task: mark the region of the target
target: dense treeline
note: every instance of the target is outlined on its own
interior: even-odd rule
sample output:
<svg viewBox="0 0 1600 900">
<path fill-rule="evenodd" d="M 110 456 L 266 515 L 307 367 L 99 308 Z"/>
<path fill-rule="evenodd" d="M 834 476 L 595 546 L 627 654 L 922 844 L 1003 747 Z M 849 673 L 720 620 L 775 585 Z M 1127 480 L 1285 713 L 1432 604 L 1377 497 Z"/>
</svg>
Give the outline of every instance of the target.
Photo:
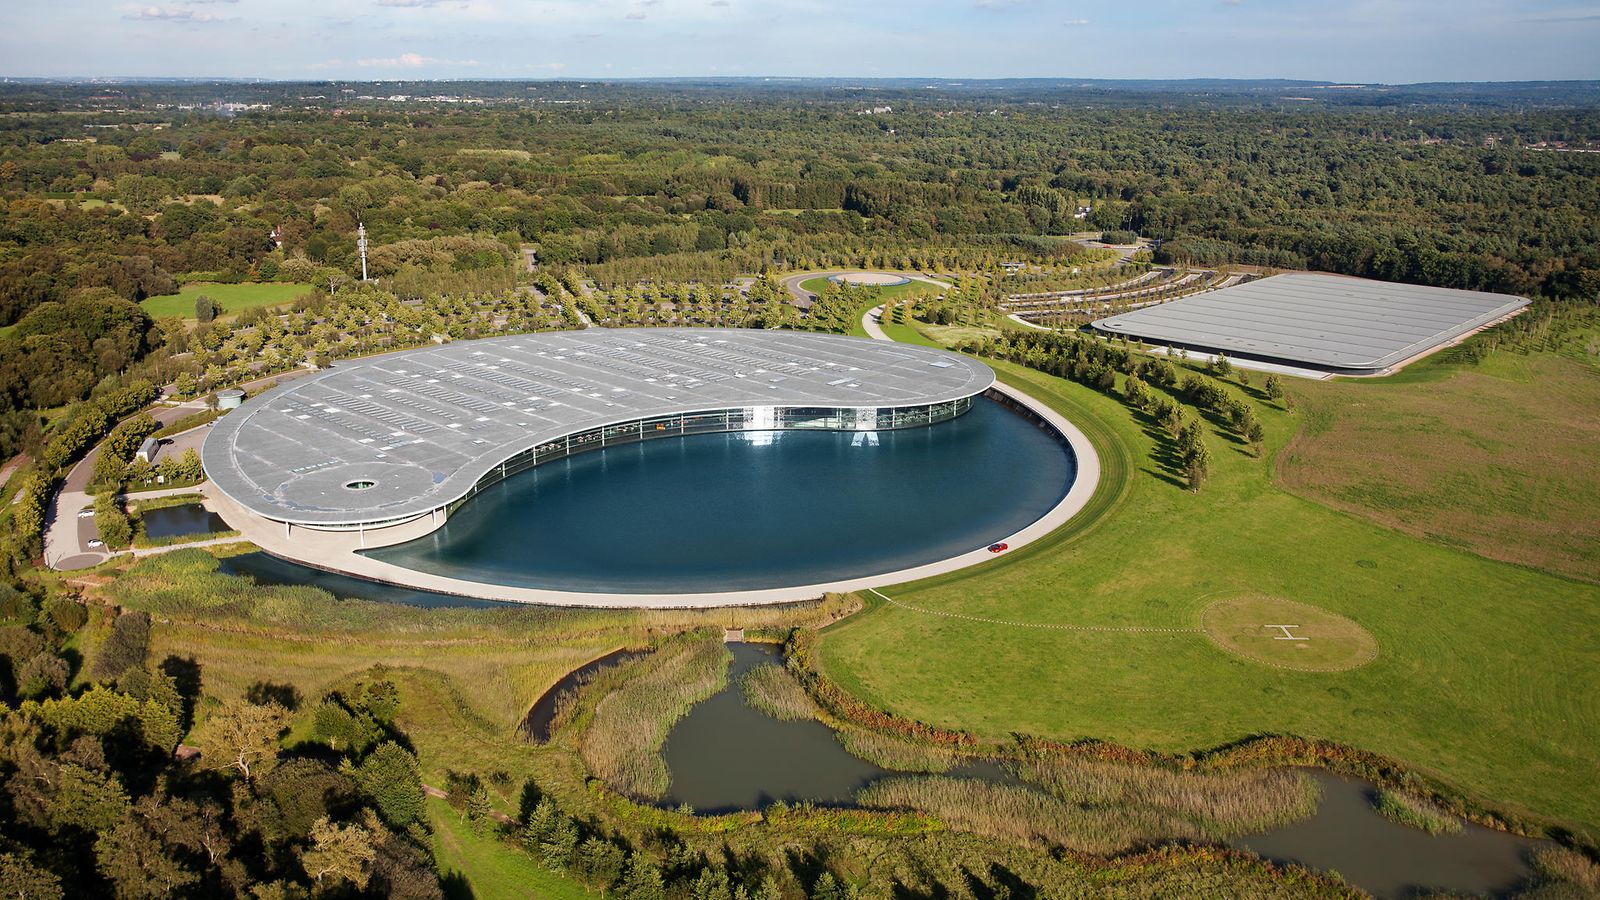
<svg viewBox="0 0 1600 900">
<path fill-rule="evenodd" d="M 482 106 L 358 103 L 346 109 L 315 99 L 225 116 L 171 106 L 194 86 L 146 86 L 102 93 L 69 87 L 21 86 L 0 93 L 0 108 L 36 110 L 0 120 L 0 326 L 17 323 L 0 341 L 0 456 L 28 447 L 40 423 L 25 412 L 72 403 L 118 377 L 215 379 L 229 364 L 180 324 L 155 325 L 132 304 L 192 281 L 288 281 L 336 289 L 358 276 L 357 223 L 370 232 L 370 274 L 401 304 L 507 297 L 533 272 L 578 273 L 566 296 L 585 297 L 587 284 L 620 298 L 644 284 L 703 297 L 744 275 L 840 266 L 957 273 L 987 271 L 1016 258 L 1071 274 L 1090 257 L 1062 235 L 1082 231 L 1159 238 L 1158 261 L 1318 268 L 1389 279 L 1585 299 L 1600 293 L 1600 155 L 1555 152 L 1600 138 L 1600 116 L 1592 107 L 1422 106 L 1307 110 L 1260 102 L 1216 103 L 1146 86 L 1162 99 L 1104 105 L 972 104 L 964 90 L 866 115 L 854 95 L 737 86 L 614 86 L 569 104 L 507 102 Z M 730 321 L 785 326 L 793 316 L 736 313 Z M 513 302 L 487 318 L 491 333 L 520 317 Z M 235 87 L 240 96 L 293 93 L 293 86 Z M 1012 85 L 1015 98 L 1038 98 L 1048 84 Z M 539 86 L 534 100 L 569 96 L 571 86 Z M 550 307 L 535 318 L 572 322 L 572 312 Z M 311 352 L 281 354 L 283 367 L 317 359 Z"/>
<path fill-rule="evenodd" d="M 225 118 L 197 114 L 109 113 L 85 144 L 82 114 L 13 120 L 0 153 L 0 247 L 0 324 L 78 288 L 101 285 L 132 301 L 163 291 L 190 272 L 261 278 L 297 255 L 354 274 L 356 219 L 365 220 L 380 258 L 409 242 L 446 236 L 536 246 L 546 263 L 593 265 L 680 255 L 733 256 L 745 270 L 804 259 L 921 247 L 1029 253 L 1028 239 L 1080 230 L 1133 230 L 1168 241 L 1168 258 L 1317 268 L 1448 285 L 1568 296 L 1599 288 L 1600 162 L 1591 154 L 1536 152 L 1527 146 L 1542 141 L 1591 142 L 1600 131 L 1594 111 L 1212 109 L 1178 105 L 1123 110 L 910 103 L 883 115 L 859 115 L 854 104 L 766 99 L 676 104 L 595 96 L 571 107 L 470 108 L 369 106 L 338 117 L 325 108 L 281 108 Z M 492 265 L 491 249 L 443 263 L 450 266 Z"/>
<path fill-rule="evenodd" d="M 145 612 L 87 608 L 73 596 L 40 599 L 0 582 L 0 702 L 0 784 L 0 894 L 25 897 L 114 896 L 128 898 L 350 896 L 440 898 L 444 894 L 431 856 L 418 763 L 393 721 L 400 704 L 395 684 L 373 676 L 321 698 L 308 744 L 287 752 L 281 742 L 302 699 L 291 685 L 258 683 L 245 698 L 208 707 L 195 748 L 179 748 L 179 739 L 190 729 L 200 701 L 201 669 L 193 660 L 171 656 L 157 662 L 150 658 L 151 619 Z M 78 647 L 95 647 L 86 661 Z"/>
</svg>

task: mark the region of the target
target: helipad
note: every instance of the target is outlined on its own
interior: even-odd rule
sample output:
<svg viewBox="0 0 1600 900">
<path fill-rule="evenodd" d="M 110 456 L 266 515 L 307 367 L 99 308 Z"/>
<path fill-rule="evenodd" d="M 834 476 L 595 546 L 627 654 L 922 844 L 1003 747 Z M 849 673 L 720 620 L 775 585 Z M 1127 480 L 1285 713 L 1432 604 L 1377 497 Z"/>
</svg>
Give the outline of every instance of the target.
<svg viewBox="0 0 1600 900">
<path fill-rule="evenodd" d="M 481 488 L 537 464 L 589 449 L 648 439 L 714 431 L 819 428 L 866 431 L 925 425 L 960 415 L 995 382 L 991 369 L 966 357 L 927 348 L 824 334 L 716 329 L 591 329 L 457 342 L 347 362 L 255 397 L 216 423 L 203 448 L 203 461 L 214 486 L 245 511 L 288 527 L 365 531 L 442 517 Z"/>
</svg>

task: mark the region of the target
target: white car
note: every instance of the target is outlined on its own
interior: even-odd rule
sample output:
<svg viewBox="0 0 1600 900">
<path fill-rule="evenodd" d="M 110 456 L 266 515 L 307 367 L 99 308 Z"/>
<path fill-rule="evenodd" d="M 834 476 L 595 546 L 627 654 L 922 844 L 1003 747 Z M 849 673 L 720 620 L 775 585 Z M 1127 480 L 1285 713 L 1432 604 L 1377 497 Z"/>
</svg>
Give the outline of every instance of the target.
<svg viewBox="0 0 1600 900">
<path fill-rule="evenodd" d="M 92 539 L 87 542 L 87 547 L 91 549 L 96 549 L 104 547 L 104 543 L 99 539 Z"/>
<path fill-rule="evenodd" d="M 77 513 L 77 518 L 83 519 L 84 518 L 92 518 L 95 514 L 95 509 L 91 506 L 89 507 L 85 507 Z"/>
</svg>

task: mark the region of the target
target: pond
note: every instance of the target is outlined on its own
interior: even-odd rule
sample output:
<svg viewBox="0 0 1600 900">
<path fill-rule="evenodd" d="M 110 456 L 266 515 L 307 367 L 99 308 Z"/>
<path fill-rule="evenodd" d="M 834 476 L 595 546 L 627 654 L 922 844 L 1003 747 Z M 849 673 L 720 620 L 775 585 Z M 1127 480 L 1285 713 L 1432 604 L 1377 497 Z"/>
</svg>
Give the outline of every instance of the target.
<svg viewBox="0 0 1600 900">
<path fill-rule="evenodd" d="M 1512 891 L 1531 874 L 1527 853 L 1541 842 L 1467 823 L 1459 834 L 1434 836 L 1394 823 L 1376 812 L 1373 801 L 1375 789 L 1371 783 L 1315 770 L 1311 772 L 1324 792 L 1317 811 L 1311 818 L 1261 834 L 1234 839 L 1231 844 L 1277 862 L 1296 862 L 1311 868 L 1338 871 L 1345 879 L 1383 900 L 1407 897 L 1426 890 L 1498 895 Z"/>
<path fill-rule="evenodd" d="M 756 664 L 782 662 L 776 646 L 731 643 L 734 659 L 728 687 L 695 707 L 670 731 L 662 753 L 672 780 L 666 805 L 687 804 L 702 814 L 765 808 L 777 800 L 849 806 L 857 792 L 874 780 L 896 774 L 848 754 L 828 727 L 816 721 L 779 721 L 746 704 L 737 679 Z M 1231 845 L 1279 862 L 1294 862 L 1313 869 L 1338 871 L 1346 880 L 1380 898 L 1402 898 L 1424 888 L 1493 895 L 1514 890 L 1531 872 L 1526 855 L 1539 842 L 1468 824 L 1460 834 L 1435 837 L 1393 823 L 1378 813 L 1371 802 L 1372 784 L 1309 769 L 1324 793 L 1316 813 L 1305 820 L 1261 834 L 1233 839 Z M 996 764 L 967 763 L 949 774 L 1018 783 Z"/>
<path fill-rule="evenodd" d="M 693 708 L 669 733 L 662 755 L 672 778 L 665 804 L 672 806 L 687 804 L 703 814 L 765 808 L 776 801 L 793 802 L 810 801 L 826 805 L 849 805 L 859 790 L 876 779 L 899 774 L 848 754 L 831 729 L 817 721 L 782 721 L 769 716 L 745 703 L 739 680 L 744 673 L 761 664 L 783 662 L 779 649 L 771 644 L 730 643 L 733 659 L 727 688 Z M 984 762 L 958 766 L 948 774 L 992 780 L 1012 780 L 996 765 Z"/>
<path fill-rule="evenodd" d="M 979 399 L 967 415 L 933 426 L 886 432 L 783 431 L 701 435 L 613 447 L 542 465 L 488 488 L 456 512 L 446 526 L 416 541 L 366 552 L 389 563 L 445 576 L 531 588 L 623 593 L 740 590 L 820 583 L 899 570 L 965 553 L 1012 534 L 1046 514 L 1065 495 L 1075 475 L 1074 460 L 1052 436 L 991 400 Z"/>
<path fill-rule="evenodd" d="M 230 528 L 220 515 L 206 509 L 199 501 L 140 511 L 139 515 L 146 536 L 151 539 L 164 539 L 191 536 L 197 537 L 212 533 L 226 531 Z"/>
</svg>

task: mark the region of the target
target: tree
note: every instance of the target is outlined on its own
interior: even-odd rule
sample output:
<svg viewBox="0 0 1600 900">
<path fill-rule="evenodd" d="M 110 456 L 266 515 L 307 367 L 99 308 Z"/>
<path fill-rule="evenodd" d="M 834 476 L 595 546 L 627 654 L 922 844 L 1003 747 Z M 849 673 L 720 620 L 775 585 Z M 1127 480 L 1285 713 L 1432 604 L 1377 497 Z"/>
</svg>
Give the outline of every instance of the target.
<svg viewBox="0 0 1600 900">
<path fill-rule="evenodd" d="M 635 851 L 629 858 L 626 874 L 615 892 L 619 900 L 665 900 L 665 887 L 660 869 L 652 858 L 642 852 Z"/>
<path fill-rule="evenodd" d="M 359 891 L 365 888 L 371 875 L 371 867 L 376 855 L 372 831 L 358 824 L 336 825 L 325 817 L 314 823 L 311 835 L 311 845 L 300 851 L 299 858 L 304 871 L 318 886 L 331 885 L 347 882 Z"/>
<path fill-rule="evenodd" d="M 1266 377 L 1264 385 L 1268 397 L 1273 400 L 1279 400 L 1283 398 L 1285 393 L 1282 380 L 1276 373 L 1269 373 Z"/>
<path fill-rule="evenodd" d="M 219 305 L 206 294 L 201 294 L 195 300 L 195 317 L 201 323 L 210 323 L 216 318 L 219 312 Z"/>
<path fill-rule="evenodd" d="M 227 703 L 205 723 L 204 735 L 200 743 L 202 758 L 212 768 L 237 770 L 247 780 L 259 779 L 271 771 L 278 761 L 280 735 L 288 728 L 290 717 L 288 710 L 276 703 L 257 705 L 240 699 Z"/>
<path fill-rule="evenodd" d="M 129 816 L 108 831 L 102 832 L 95 844 L 96 864 L 100 872 L 115 886 L 117 898 L 148 898 L 154 900 L 185 894 L 184 889 L 198 882 L 200 876 L 168 852 L 160 839 L 142 824 L 146 820 Z"/>
<path fill-rule="evenodd" d="M 60 884 L 59 877 L 47 870 L 37 866 L 21 855 L 7 852 L 0 855 L 0 896 L 33 900 L 58 900 L 64 896 Z"/>
<path fill-rule="evenodd" d="M 384 821 L 392 827 L 402 829 L 414 822 L 422 820 L 424 812 L 424 797 L 417 760 L 409 751 L 391 740 L 378 747 L 354 768 L 354 777 L 362 792 L 375 803 Z"/>
<path fill-rule="evenodd" d="M 97 681 L 108 682 L 117 678 L 129 669 L 143 665 L 148 648 L 150 633 L 150 618 L 146 612 L 131 610 L 121 613 L 113 623 L 112 633 L 101 645 L 95 656 L 91 674 Z"/>
</svg>

